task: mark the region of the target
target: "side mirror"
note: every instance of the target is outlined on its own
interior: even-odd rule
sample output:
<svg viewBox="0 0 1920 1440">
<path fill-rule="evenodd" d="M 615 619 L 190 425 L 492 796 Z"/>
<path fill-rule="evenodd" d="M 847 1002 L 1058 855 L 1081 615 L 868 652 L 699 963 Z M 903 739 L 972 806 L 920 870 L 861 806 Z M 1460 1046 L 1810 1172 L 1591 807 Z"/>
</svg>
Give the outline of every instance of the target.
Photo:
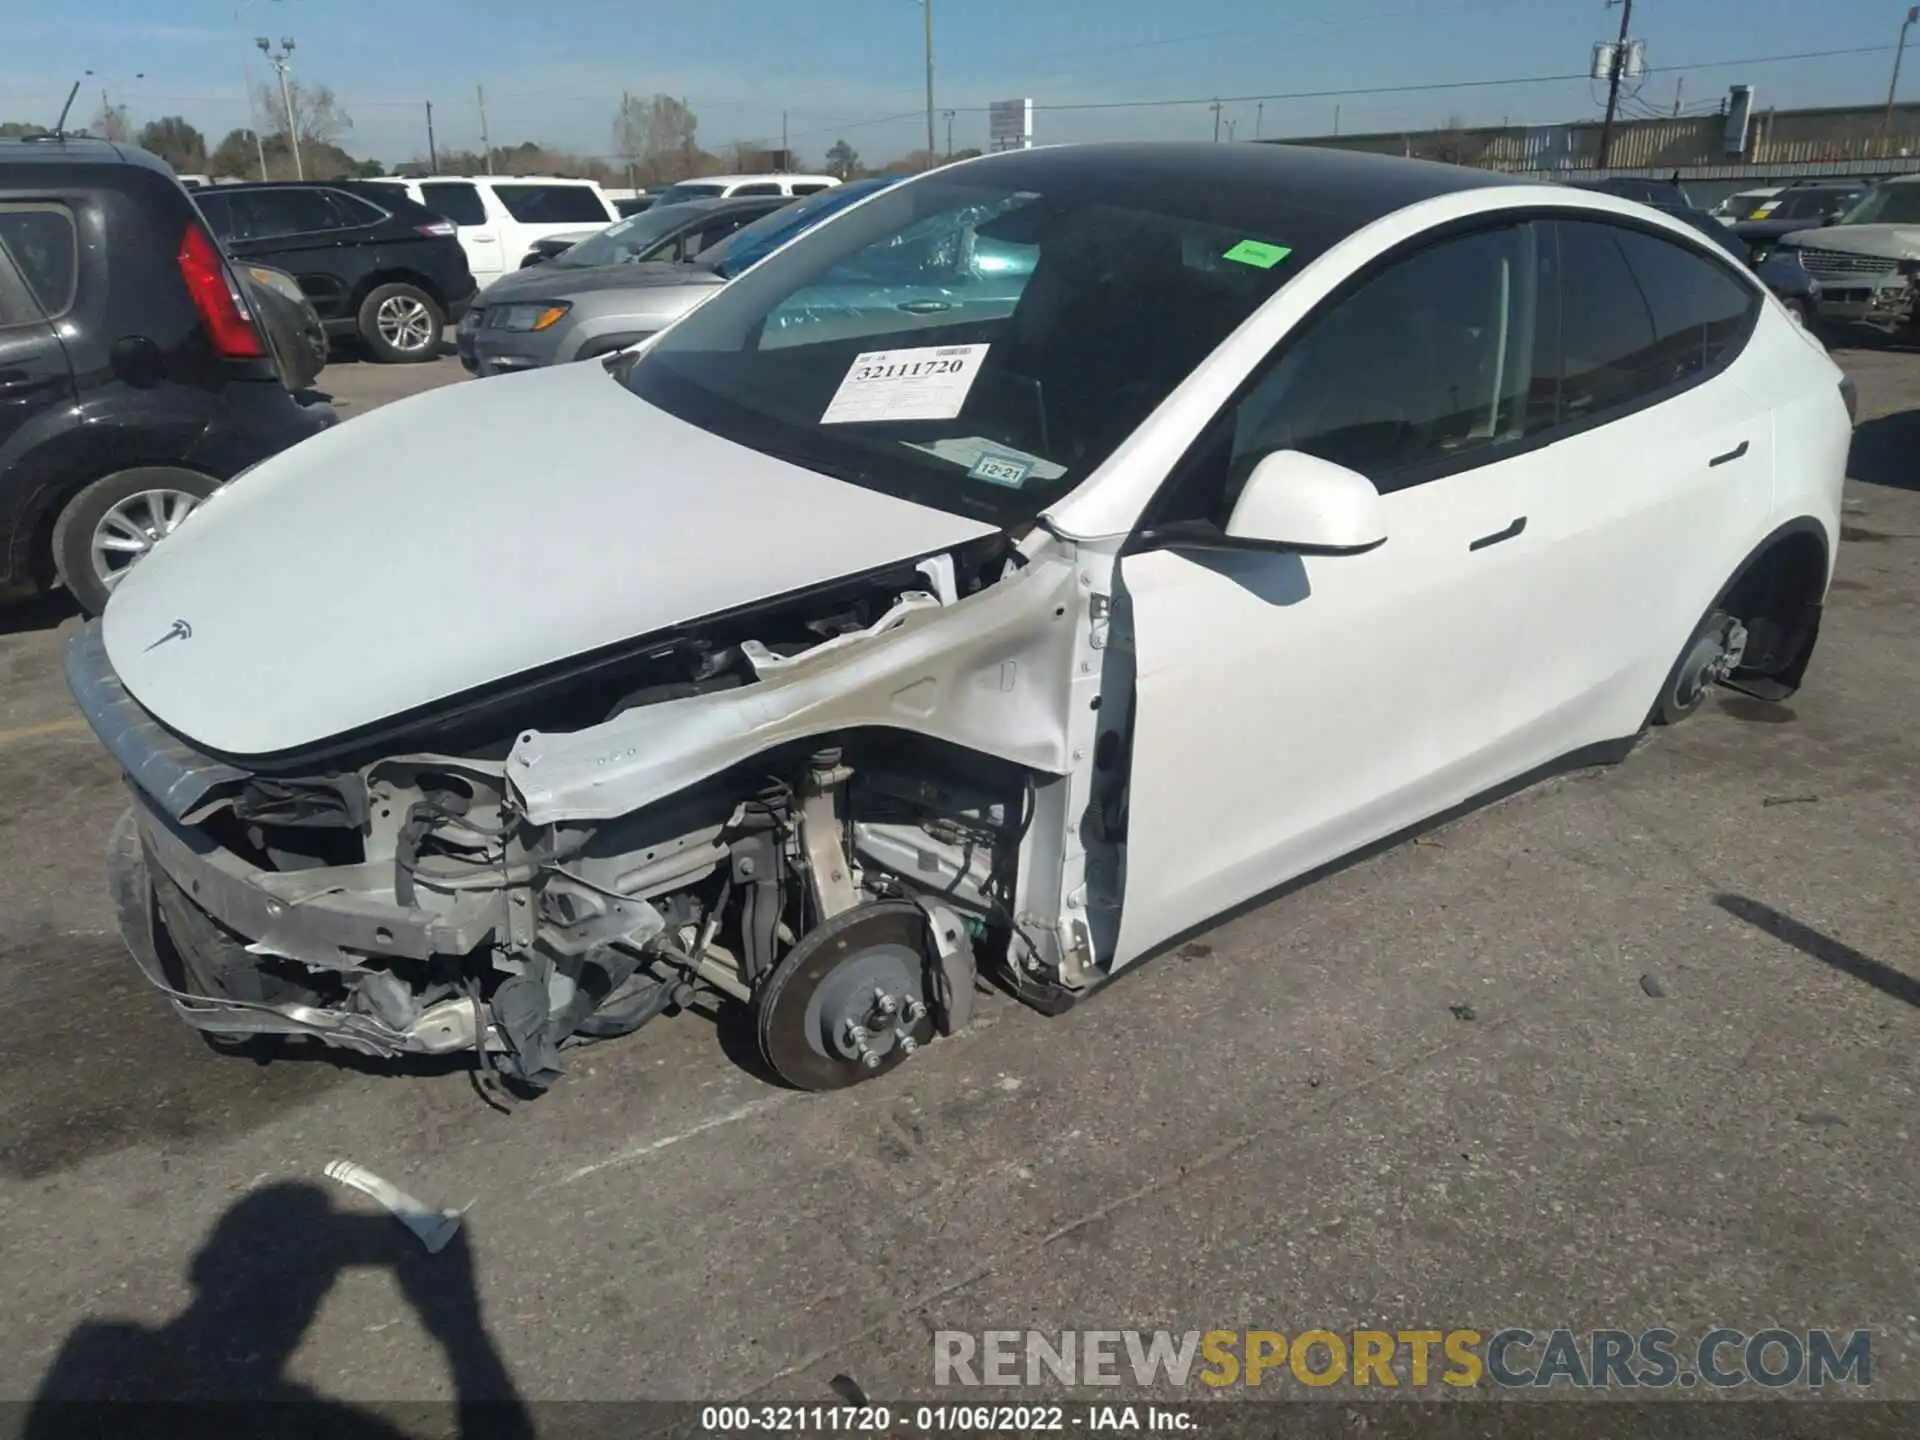
<svg viewBox="0 0 1920 1440">
<path fill-rule="evenodd" d="M 1348 468 L 1298 451 L 1282 450 L 1263 456 L 1249 476 L 1224 530 L 1229 546 L 1329 555 L 1362 553 L 1383 544 L 1387 538 L 1386 513 L 1381 496 L 1371 480 Z"/>
</svg>

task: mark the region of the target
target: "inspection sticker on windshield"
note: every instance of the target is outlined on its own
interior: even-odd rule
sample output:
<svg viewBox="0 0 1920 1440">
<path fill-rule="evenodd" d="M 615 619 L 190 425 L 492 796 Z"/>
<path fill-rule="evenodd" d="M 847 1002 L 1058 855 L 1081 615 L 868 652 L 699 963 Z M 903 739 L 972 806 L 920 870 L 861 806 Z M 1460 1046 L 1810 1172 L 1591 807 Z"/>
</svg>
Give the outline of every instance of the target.
<svg viewBox="0 0 1920 1440">
<path fill-rule="evenodd" d="M 822 416 L 821 424 L 942 419 L 958 416 L 990 346 L 985 343 L 944 347 L 919 347 L 858 354 Z"/>
<path fill-rule="evenodd" d="M 1223 254 L 1225 259 L 1264 269 L 1272 268 L 1290 255 L 1291 248 L 1248 239 L 1241 241 Z"/>
</svg>

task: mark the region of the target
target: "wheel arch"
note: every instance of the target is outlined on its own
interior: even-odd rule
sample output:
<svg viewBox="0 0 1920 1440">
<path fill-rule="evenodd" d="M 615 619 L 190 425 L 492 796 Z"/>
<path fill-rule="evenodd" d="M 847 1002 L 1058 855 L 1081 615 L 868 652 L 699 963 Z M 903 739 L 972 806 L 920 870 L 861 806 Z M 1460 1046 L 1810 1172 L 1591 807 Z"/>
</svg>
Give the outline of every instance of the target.
<svg viewBox="0 0 1920 1440">
<path fill-rule="evenodd" d="M 1781 524 L 1755 545 L 1714 597 L 1696 625 L 1718 610 L 1734 615 L 1748 628 L 1748 652 L 1729 684 L 1764 699 L 1784 700 L 1798 688 L 1816 642 L 1833 563 L 1833 542 L 1826 525 L 1814 516 L 1800 516 Z"/>
</svg>

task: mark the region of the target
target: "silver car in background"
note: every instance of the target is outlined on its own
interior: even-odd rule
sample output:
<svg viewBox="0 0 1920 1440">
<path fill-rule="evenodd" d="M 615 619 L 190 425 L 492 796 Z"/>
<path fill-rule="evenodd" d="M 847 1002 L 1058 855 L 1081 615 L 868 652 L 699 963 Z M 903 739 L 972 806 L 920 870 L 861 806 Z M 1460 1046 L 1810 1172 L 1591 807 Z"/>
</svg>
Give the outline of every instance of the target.
<svg viewBox="0 0 1920 1440">
<path fill-rule="evenodd" d="M 897 177 L 883 177 L 839 186 L 786 205 L 741 228 L 686 263 L 651 262 L 600 266 L 588 269 L 556 263 L 531 267 L 489 288 L 472 309 L 458 339 L 462 357 L 475 374 L 486 376 L 599 357 L 617 351 L 665 328 L 766 254 L 832 215 L 896 181 Z"/>
<path fill-rule="evenodd" d="M 1797 261 L 1820 285 L 1817 319 L 1830 324 L 1868 324 L 1884 330 L 1902 329 L 1916 323 L 1915 280 L 1920 274 L 1920 175 L 1882 181 L 1830 225 L 1796 231 L 1773 242 L 1769 252 L 1777 258 Z"/>
</svg>

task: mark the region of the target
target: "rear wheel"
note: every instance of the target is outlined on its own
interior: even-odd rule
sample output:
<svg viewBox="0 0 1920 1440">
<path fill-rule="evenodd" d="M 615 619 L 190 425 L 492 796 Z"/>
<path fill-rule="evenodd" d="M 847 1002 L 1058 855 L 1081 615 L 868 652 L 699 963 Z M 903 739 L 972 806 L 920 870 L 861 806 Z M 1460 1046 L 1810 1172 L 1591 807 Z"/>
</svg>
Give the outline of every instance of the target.
<svg viewBox="0 0 1920 1440">
<path fill-rule="evenodd" d="M 1717 610 L 1700 626 L 1668 677 L 1654 710 L 1653 721 L 1663 725 L 1675 725 L 1699 709 L 1711 689 L 1732 674 L 1744 656 L 1748 633 L 1739 619 Z"/>
<path fill-rule="evenodd" d="M 86 486 L 67 503 L 54 525 L 50 547 L 59 579 L 88 614 L 98 615 L 123 577 L 161 541 L 176 530 L 219 483 L 206 475 L 176 467 L 154 466 L 124 470 Z"/>
<path fill-rule="evenodd" d="M 445 315 L 430 295 L 412 284 L 393 282 L 376 287 L 364 298 L 358 313 L 358 328 L 362 339 L 376 359 L 390 363 L 419 363 L 438 357 Z"/>
</svg>

